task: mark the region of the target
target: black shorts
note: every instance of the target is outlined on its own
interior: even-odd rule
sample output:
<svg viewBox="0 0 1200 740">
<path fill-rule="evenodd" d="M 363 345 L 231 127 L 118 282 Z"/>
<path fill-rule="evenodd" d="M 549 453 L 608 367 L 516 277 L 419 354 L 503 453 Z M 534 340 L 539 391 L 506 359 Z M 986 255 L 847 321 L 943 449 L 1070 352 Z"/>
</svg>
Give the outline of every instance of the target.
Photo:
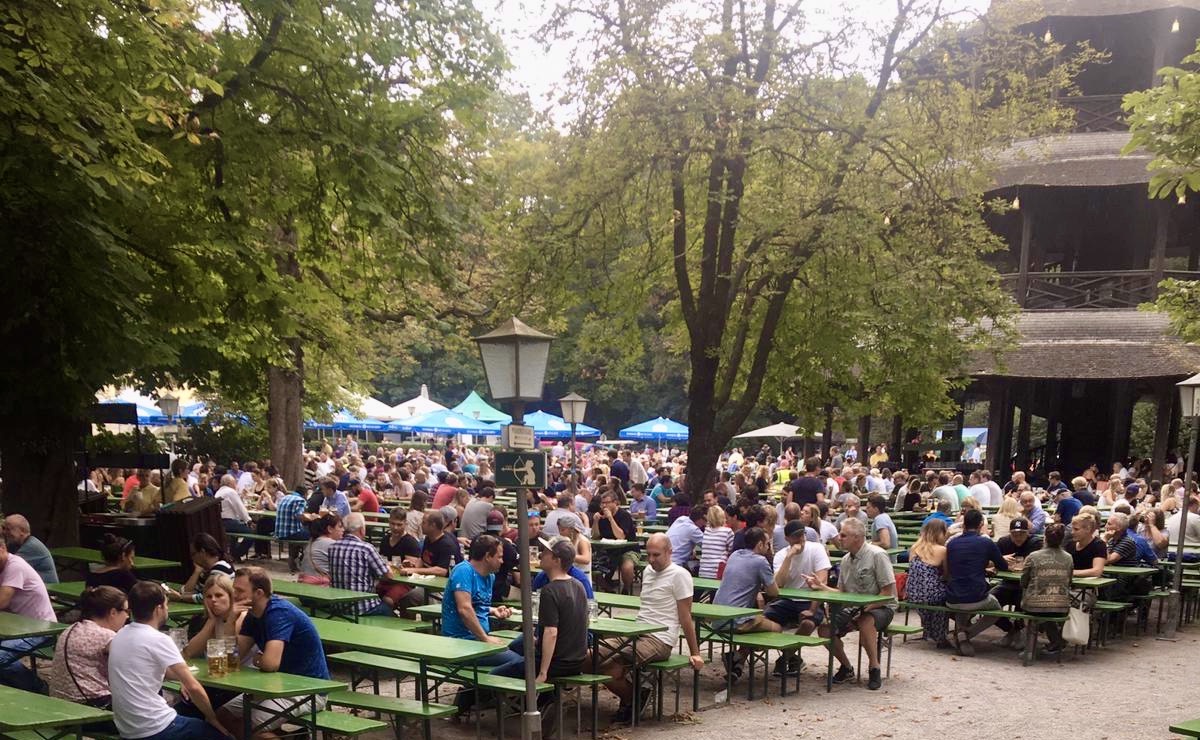
<svg viewBox="0 0 1200 740">
<path fill-rule="evenodd" d="M 842 637 L 858 628 L 857 623 L 859 617 L 866 613 L 870 614 L 874 620 L 876 631 L 883 632 L 890 624 L 894 616 L 894 611 L 888 606 L 877 606 L 865 611 L 860 608 L 843 608 L 831 619 L 830 623 L 834 636 Z"/>
<path fill-rule="evenodd" d="M 806 618 L 801 616 L 801 612 L 812 608 L 811 601 L 797 601 L 786 599 L 779 599 L 767 605 L 764 611 L 764 617 L 784 627 L 798 624 Z M 813 616 L 808 618 L 819 626 L 824 620 L 824 613 L 818 609 Z"/>
</svg>

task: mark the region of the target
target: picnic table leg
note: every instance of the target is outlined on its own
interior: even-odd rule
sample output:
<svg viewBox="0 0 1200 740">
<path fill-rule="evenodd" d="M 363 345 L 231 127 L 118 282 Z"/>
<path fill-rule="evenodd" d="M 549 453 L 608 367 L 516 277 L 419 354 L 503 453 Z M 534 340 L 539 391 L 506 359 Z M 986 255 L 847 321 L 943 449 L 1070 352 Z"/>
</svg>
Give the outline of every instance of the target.
<svg viewBox="0 0 1200 740">
<path fill-rule="evenodd" d="M 427 666 L 427 661 L 423 658 L 418 661 L 418 683 L 416 689 L 418 698 L 422 701 L 423 705 L 428 705 Z M 431 721 L 427 716 L 422 720 L 423 734 L 424 740 L 432 740 L 432 728 Z"/>
<path fill-rule="evenodd" d="M 254 703 L 254 696 L 247 694 L 243 709 L 243 733 L 245 738 L 253 738 L 252 729 L 252 714 Z"/>
<path fill-rule="evenodd" d="M 315 740 L 317 735 L 316 724 L 317 709 L 316 698 L 316 694 L 314 694 L 309 697 L 310 711 L 310 718 L 311 722 L 310 729 L 310 736 Z"/>
<path fill-rule="evenodd" d="M 636 647 L 638 638 L 635 634 L 631 641 L 631 645 L 633 656 L 633 685 L 634 689 L 633 698 L 633 709 L 631 726 L 636 728 L 638 722 L 641 709 L 639 700 L 641 695 L 640 674 L 640 666 L 637 657 Z"/>
</svg>

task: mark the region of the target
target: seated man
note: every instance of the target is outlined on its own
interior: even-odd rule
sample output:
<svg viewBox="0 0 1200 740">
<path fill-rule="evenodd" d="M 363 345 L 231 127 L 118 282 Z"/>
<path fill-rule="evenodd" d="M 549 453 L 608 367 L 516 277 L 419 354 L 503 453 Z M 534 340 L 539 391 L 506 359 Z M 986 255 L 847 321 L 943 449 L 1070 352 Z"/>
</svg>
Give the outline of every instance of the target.
<svg viewBox="0 0 1200 740">
<path fill-rule="evenodd" d="M 28 520 L 20 514 L 10 514 L 3 519 L 3 538 L 11 554 L 19 556 L 34 569 L 46 584 L 53 584 L 59 582 L 53 557 L 46 546 L 37 537 L 32 535 Z"/>
<path fill-rule="evenodd" d="M 168 614 L 168 601 L 157 583 L 142 581 L 133 586 L 128 595 L 131 622 L 120 629 L 109 644 L 108 675 L 114 721 L 121 738 L 164 740 L 220 740 L 230 735 L 218 720 L 204 688 L 191 673 L 176 644 L 162 629 Z M 183 693 L 205 718 L 201 719 L 181 715 L 165 701 L 161 694 L 164 677 L 179 682 Z"/>
<path fill-rule="evenodd" d="M 239 654 L 246 656 L 256 647 L 260 652 L 254 659 L 254 665 L 262 672 L 278 672 L 328 680 L 330 676 L 321 640 L 312 620 L 298 607 L 274 594 L 271 580 L 264 568 L 248 567 L 236 571 L 233 585 L 237 604 L 249 604 L 249 612 L 244 619 L 238 635 Z M 240 696 L 221 707 L 220 714 L 228 716 L 226 724 L 234 728 L 242 728 L 243 700 Z M 279 727 L 285 720 L 271 721 L 271 714 L 255 708 L 251 716 L 252 727 L 258 732 Z M 293 704 L 288 698 L 261 702 L 268 708 L 278 711 L 287 710 Z M 318 712 L 325 707 L 326 697 L 319 694 L 316 698 Z M 308 712 L 308 706 L 306 702 L 298 710 L 302 715 Z"/>
<path fill-rule="evenodd" d="M 1035 495 L 1030 491 L 1023 491 L 1020 495 L 1019 501 L 1023 514 L 1030 522 L 1032 534 L 1040 535 L 1044 530 L 1047 517 Z"/>
<path fill-rule="evenodd" d="M 545 683 L 551 678 L 576 675 L 581 672 L 588 650 L 587 640 L 588 626 L 588 597 L 579 581 L 568 573 L 574 568 L 575 548 L 562 537 L 553 542 L 541 540 L 540 577 L 545 577 L 545 583 L 540 589 L 537 623 L 535 627 L 535 659 L 537 663 L 537 681 Z M 503 655 L 507 660 L 492 671 L 492 674 L 523 679 L 525 668 L 523 647 L 518 638 Z M 547 704 L 554 698 L 552 693 L 539 694 L 539 705 Z"/>
<path fill-rule="evenodd" d="M 930 514 L 922 521 L 922 525 L 927 522 L 933 519 L 939 519 L 943 521 L 948 528 L 955 524 L 954 520 L 950 515 L 952 511 L 952 507 L 949 501 L 943 499 L 937 501 L 936 507 L 936 511 Z"/>
<path fill-rule="evenodd" d="M 989 591 L 986 568 L 990 562 L 998 570 L 1005 571 L 1009 568 L 996 543 L 980 533 L 983 520 L 981 512 L 975 509 L 967 509 L 963 516 L 963 533 L 947 542 L 947 566 L 949 575 L 946 594 L 946 607 L 963 611 L 998 610 L 1001 604 Z M 962 618 L 956 617 L 956 636 L 958 654 L 965 656 L 974 656 L 974 647 L 969 641 L 997 621 L 997 617 L 981 617 L 971 623 L 971 615 Z"/>
<path fill-rule="evenodd" d="M 707 510 L 701 506 L 689 510 L 687 516 L 680 516 L 670 525 L 666 534 L 671 542 L 673 562 L 692 571 L 692 565 L 696 560 L 694 556 L 695 548 L 703 542 L 703 529 L 707 516 Z"/>
<path fill-rule="evenodd" d="M 762 592 L 769 598 L 777 598 L 779 589 L 776 584 L 770 560 L 772 548 L 770 539 L 763 529 L 755 527 L 747 532 L 745 539 L 746 547 L 731 553 L 727 559 L 724 573 L 714 599 L 714 604 L 746 608 L 756 608 L 758 595 Z M 738 633 L 768 631 L 781 633 L 782 627 L 761 614 L 733 619 L 734 629 Z M 732 680 L 737 681 L 742 675 L 742 666 L 749 652 L 749 648 L 725 652 L 724 661 L 727 674 L 732 674 Z"/>
<path fill-rule="evenodd" d="M 297 557 L 302 551 L 309 538 L 308 528 L 304 519 L 306 502 L 300 492 L 293 490 L 284 495 L 278 502 L 276 506 L 277 515 L 275 520 L 274 537 L 280 541 L 281 548 L 287 543 L 289 573 L 295 573 L 297 569 Z"/>
<path fill-rule="evenodd" d="M 863 608 L 843 608 L 835 612 L 829 621 L 820 626 L 818 635 L 830 638 L 829 648 L 840 663 L 839 669 L 832 678 L 833 683 L 844 683 L 854 678 L 854 671 L 844 649 L 843 637 L 855 628 L 860 632 L 859 641 L 868 655 L 869 673 L 868 689 L 877 690 L 882 686 L 877 635 L 890 624 L 898 604 L 896 597 L 896 585 L 891 563 L 885 551 L 866 541 L 866 527 L 858 518 L 844 521 L 839 534 L 846 554 L 840 566 L 840 582 L 836 588 L 823 583 L 815 575 L 804 577 L 808 588 L 817 590 L 879 595 L 891 597 L 887 602 Z"/>
<path fill-rule="evenodd" d="M 866 514 L 871 523 L 871 542 L 885 551 L 898 547 L 898 531 L 890 516 L 886 513 L 887 503 L 883 496 L 875 493 L 868 497 L 866 508 Z"/>
<path fill-rule="evenodd" d="M 640 606 L 636 620 L 668 628 L 637 640 L 637 654 L 628 646 L 619 652 L 614 641 L 602 640 L 597 645 L 601 662 L 598 671 L 614 678 L 605 686 L 619 698 L 619 708 L 613 720 L 617 722 L 629 722 L 633 717 L 634 687 L 629 677 L 635 662 L 639 665 L 665 659 L 670 656 L 682 630 L 686 639 L 692 668 L 699 670 L 704 664 L 699 647 L 691 608 L 693 592 L 692 577 L 686 570 L 672 562 L 670 539 L 660 532 L 650 536 L 646 544 L 647 566 L 644 572 Z M 637 701 L 639 711 L 646 705 L 645 696 L 639 694 Z"/>
<path fill-rule="evenodd" d="M 787 547 L 774 554 L 774 578 L 777 588 L 798 589 L 807 588 L 807 577 L 812 576 L 821 584 L 827 584 L 829 572 L 832 566 L 825 547 L 817 543 L 808 545 L 807 529 L 801 521 L 791 521 L 785 527 Z M 765 617 L 782 628 L 797 627 L 797 634 L 810 635 L 823 619 L 823 612 L 810 601 L 798 601 L 782 598 L 768 604 L 764 612 Z M 777 660 L 774 670 L 777 675 L 794 675 L 802 669 L 803 663 L 798 654 L 785 664 L 783 656 Z"/>
<path fill-rule="evenodd" d="M 33 568 L 19 556 L 9 553 L 5 542 L 0 537 L 0 612 L 8 612 L 29 618 L 52 622 L 57 621 L 43 580 Z M 21 657 L 54 640 L 53 636 L 24 638 L 0 641 L 0 684 L 29 691 L 44 693 L 46 685 L 34 672 L 21 663 Z"/>
<path fill-rule="evenodd" d="M 637 557 L 634 550 L 606 549 L 600 551 L 595 561 L 595 585 L 603 589 L 610 588 L 614 578 L 619 576 L 621 592 L 632 593 Z M 605 491 L 601 497 L 601 504 L 594 528 L 599 539 L 622 540 L 636 541 L 636 528 L 632 517 L 627 510 L 621 508 L 615 495 L 610 491 Z"/>
<path fill-rule="evenodd" d="M 440 511 L 426 511 L 421 521 L 421 527 L 424 537 L 420 559 L 404 558 L 404 566 L 395 572 L 400 576 L 417 575 L 431 575 L 439 577 L 447 577 L 453 565 L 458 549 L 457 542 L 445 534 L 445 521 Z M 422 587 L 413 587 L 405 593 L 393 594 L 396 606 L 404 616 L 408 608 L 425 603 L 426 593 Z"/>
<path fill-rule="evenodd" d="M 491 617 L 506 619 L 512 614 L 507 606 L 491 607 L 495 575 L 503 564 L 503 551 L 497 537 L 484 534 L 476 538 L 469 547 L 467 560 L 456 565 L 451 571 L 442 602 L 442 632 L 443 636 L 504 645 L 505 641 L 489 635 Z M 474 695 L 471 689 L 459 690 L 456 702 L 461 711 L 470 709 Z M 497 666 L 507 661 L 503 652 L 478 660 L 478 666 Z"/>
<path fill-rule="evenodd" d="M 342 539 L 332 542 L 328 551 L 331 587 L 362 592 L 375 593 L 380 579 L 389 574 L 390 570 L 387 563 L 373 545 L 365 541 L 366 527 L 363 514 L 355 512 L 344 518 L 344 533 Z M 347 607 L 352 614 L 369 616 L 393 614 L 392 606 L 377 598 L 370 598 L 351 604 Z"/>
<path fill-rule="evenodd" d="M 1022 571 L 1026 558 L 1042 548 L 1042 538 L 1030 534 L 1031 527 L 1028 519 L 1019 515 L 1010 522 L 1008 534 L 999 538 L 996 545 L 1011 570 Z M 1022 588 L 1017 582 L 1004 581 L 992 588 L 991 593 L 1001 606 L 1018 606 L 1021 600 Z M 1021 625 L 1016 625 L 1007 618 L 1001 618 L 995 623 L 1007 633 L 1004 643 L 1006 647 L 1018 647 L 1022 646 Z"/>
</svg>

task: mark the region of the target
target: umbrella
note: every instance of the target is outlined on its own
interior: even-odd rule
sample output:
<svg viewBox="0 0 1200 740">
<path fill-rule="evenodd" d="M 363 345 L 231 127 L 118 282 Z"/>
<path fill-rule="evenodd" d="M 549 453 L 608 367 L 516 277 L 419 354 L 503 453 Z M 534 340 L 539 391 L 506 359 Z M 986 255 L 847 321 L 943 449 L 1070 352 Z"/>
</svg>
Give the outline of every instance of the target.
<svg viewBox="0 0 1200 740">
<path fill-rule="evenodd" d="M 533 412 L 524 416 L 524 424 L 533 427 L 535 435 L 540 438 L 549 439 L 568 439 L 571 435 L 571 426 L 562 418 L 543 411 Z M 585 424 L 576 424 L 576 437 L 582 437 L 599 436 L 600 430 Z"/>
<path fill-rule="evenodd" d="M 430 398 L 427 385 L 422 384 L 419 395 L 392 407 L 392 413 L 395 419 L 407 419 L 440 410 L 446 409 L 446 407 Z"/>
<path fill-rule="evenodd" d="M 455 413 L 484 422 L 496 422 L 511 423 L 511 416 L 489 405 L 479 394 L 472 390 L 466 398 L 452 409 Z"/>
<path fill-rule="evenodd" d="M 305 427 L 312 429 L 367 431 L 382 431 L 386 427 L 385 423 L 376 419 L 366 419 L 357 417 L 347 409 L 342 409 L 334 414 L 331 422 L 327 423 L 323 422 L 309 421 L 305 423 Z"/>
<path fill-rule="evenodd" d="M 119 398 L 101 401 L 100 404 L 119 404 L 134 405 L 136 410 L 137 418 L 137 423 L 142 426 L 160 426 L 168 424 L 168 420 L 162 413 L 160 409 L 139 403 L 135 403 Z"/>
<path fill-rule="evenodd" d="M 442 409 L 405 420 L 392 422 L 384 427 L 384 431 L 395 432 L 446 434 L 495 435 L 499 433 L 498 425 L 482 422 L 447 409 Z"/>
<path fill-rule="evenodd" d="M 358 407 L 358 412 L 362 417 L 376 419 L 383 421 L 390 421 L 396 417 L 395 411 L 388 405 L 372 397 L 367 397 L 360 400 Z"/>
<path fill-rule="evenodd" d="M 686 441 L 688 439 L 689 431 L 687 426 L 672 419 L 661 417 L 649 420 L 621 429 L 618 436 L 631 439 L 650 440 Z"/>
<path fill-rule="evenodd" d="M 735 438 L 752 438 L 765 437 L 781 439 L 789 437 L 796 436 L 799 430 L 798 426 L 780 422 L 772 425 L 736 435 Z"/>
</svg>

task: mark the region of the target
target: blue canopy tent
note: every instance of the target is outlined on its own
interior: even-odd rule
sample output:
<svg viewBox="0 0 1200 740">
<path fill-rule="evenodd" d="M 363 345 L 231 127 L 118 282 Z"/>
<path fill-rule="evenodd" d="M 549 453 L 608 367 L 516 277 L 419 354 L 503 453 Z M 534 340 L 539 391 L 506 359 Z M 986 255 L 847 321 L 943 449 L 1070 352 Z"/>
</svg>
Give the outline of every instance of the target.
<svg viewBox="0 0 1200 740">
<path fill-rule="evenodd" d="M 450 435 L 451 434 L 467 434 L 485 436 L 499 434 L 500 425 L 482 422 L 447 409 L 433 411 L 408 419 L 393 422 L 384 426 L 382 430 L 389 432 L 422 433 Z"/>
<path fill-rule="evenodd" d="M 544 439 L 569 439 L 571 435 L 571 426 L 562 418 L 543 411 L 538 411 L 524 415 L 524 424 L 533 427 L 535 436 Z M 576 424 L 576 437 L 592 437 L 599 436 L 600 430 L 585 424 Z"/>
<path fill-rule="evenodd" d="M 199 422 L 204 420 L 209 414 L 209 408 L 205 402 L 197 402 L 182 407 L 178 418 L 182 420 Z"/>
<path fill-rule="evenodd" d="M 383 422 L 375 419 L 364 419 L 356 417 L 348 409 L 342 409 L 334 414 L 331 422 L 318 422 L 311 420 L 307 421 L 304 426 L 309 429 L 328 430 L 373 431 L 383 431 L 387 425 Z"/>
<path fill-rule="evenodd" d="M 136 410 L 138 426 L 163 426 L 169 423 L 167 417 L 163 415 L 160 409 L 139 404 L 131 404 L 125 400 L 118 398 L 99 402 L 102 404 L 119 404 L 134 405 Z"/>
<path fill-rule="evenodd" d="M 689 434 L 688 427 L 681 423 L 662 416 L 621 429 L 618 435 L 622 438 L 640 440 L 671 441 L 687 441 Z"/>
</svg>

